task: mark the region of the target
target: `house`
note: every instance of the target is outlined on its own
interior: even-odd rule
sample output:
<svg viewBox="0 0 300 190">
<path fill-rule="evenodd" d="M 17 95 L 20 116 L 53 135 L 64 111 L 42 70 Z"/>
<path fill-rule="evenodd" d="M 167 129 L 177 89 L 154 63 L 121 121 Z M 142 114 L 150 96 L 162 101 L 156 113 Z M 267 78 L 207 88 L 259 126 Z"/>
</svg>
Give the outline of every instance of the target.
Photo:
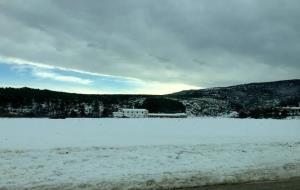
<svg viewBox="0 0 300 190">
<path fill-rule="evenodd" d="M 149 113 L 147 109 L 128 109 L 122 108 L 124 109 L 119 109 L 119 111 L 115 112 L 113 112 L 113 117 L 116 118 L 145 118 L 149 117 L 154 118 L 187 118 L 187 114 L 185 113 L 172 113 L 174 114 L 166 113 Z"/>
<path fill-rule="evenodd" d="M 148 117 L 148 110 L 144 109 L 119 109 L 119 111 L 117 112 L 113 112 L 113 117 L 120 118 L 143 118 Z"/>
<path fill-rule="evenodd" d="M 287 113 L 287 115 L 292 116 L 300 116 L 300 107 L 283 107 L 282 106 L 281 111 L 286 111 Z"/>
</svg>

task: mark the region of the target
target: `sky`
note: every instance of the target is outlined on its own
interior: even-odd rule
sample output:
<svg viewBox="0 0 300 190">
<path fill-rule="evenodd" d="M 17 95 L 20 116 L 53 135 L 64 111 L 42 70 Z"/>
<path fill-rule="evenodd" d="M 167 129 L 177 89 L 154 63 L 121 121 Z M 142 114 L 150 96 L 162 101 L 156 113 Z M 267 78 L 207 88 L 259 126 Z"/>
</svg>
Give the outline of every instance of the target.
<svg viewBox="0 0 300 190">
<path fill-rule="evenodd" d="M 114 94 L 164 94 L 183 90 L 235 85 L 244 83 L 293 79 L 300 78 L 300 0 L 294 0 L 200 0 L 85 0 L 0 0 L 0 87 L 28 87 L 81 93 Z"/>
</svg>

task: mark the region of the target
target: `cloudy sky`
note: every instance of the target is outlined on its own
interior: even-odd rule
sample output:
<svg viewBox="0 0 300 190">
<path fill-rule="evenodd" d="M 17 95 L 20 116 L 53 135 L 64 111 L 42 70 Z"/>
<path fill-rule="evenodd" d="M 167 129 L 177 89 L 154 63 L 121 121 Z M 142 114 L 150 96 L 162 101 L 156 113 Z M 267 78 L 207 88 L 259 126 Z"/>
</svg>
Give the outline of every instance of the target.
<svg viewBox="0 0 300 190">
<path fill-rule="evenodd" d="M 242 83 L 300 78 L 300 0 L 137 0 L 0 0 L 0 85 L 19 87 L 24 86 L 84 93 L 136 93 L 163 94 L 188 89 L 233 85 Z"/>
</svg>

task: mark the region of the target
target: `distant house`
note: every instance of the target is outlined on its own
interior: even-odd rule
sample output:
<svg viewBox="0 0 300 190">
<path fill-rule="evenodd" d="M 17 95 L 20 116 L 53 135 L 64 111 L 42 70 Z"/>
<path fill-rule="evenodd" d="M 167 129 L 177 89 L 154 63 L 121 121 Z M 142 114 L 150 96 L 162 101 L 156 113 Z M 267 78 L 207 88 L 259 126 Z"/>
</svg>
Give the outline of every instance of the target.
<svg viewBox="0 0 300 190">
<path fill-rule="evenodd" d="M 113 112 L 113 117 L 120 118 L 143 118 L 148 117 L 148 110 L 144 109 L 119 109 L 119 111 L 117 112 Z"/>
<path fill-rule="evenodd" d="M 287 115 L 292 116 L 300 116 L 300 107 L 284 107 L 280 108 L 281 110 L 282 111 L 286 111 L 287 113 Z"/>
<path fill-rule="evenodd" d="M 166 113 L 149 113 L 147 109 L 119 109 L 119 111 L 115 112 L 113 112 L 113 117 L 118 118 L 148 118 L 146 117 L 155 118 L 187 118 L 187 114 L 185 113 L 172 113 L 174 114 Z"/>
</svg>

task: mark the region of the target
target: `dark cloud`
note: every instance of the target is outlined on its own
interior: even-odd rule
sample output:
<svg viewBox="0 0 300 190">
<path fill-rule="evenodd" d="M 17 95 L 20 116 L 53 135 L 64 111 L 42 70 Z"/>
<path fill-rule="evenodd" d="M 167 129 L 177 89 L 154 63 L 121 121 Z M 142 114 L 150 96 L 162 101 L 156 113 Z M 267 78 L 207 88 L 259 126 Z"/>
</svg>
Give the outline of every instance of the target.
<svg viewBox="0 0 300 190">
<path fill-rule="evenodd" d="M 170 82 L 200 86 L 215 86 L 254 81 L 262 81 L 299 78 L 300 60 L 300 27 L 298 19 L 300 15 L 300 2 L 296 0 L 274 0 L 270 1 L 252 0 L 204 0 L 200 1 L 194 0 L 177 1 L 169 0 L 160 1 L 136 0 L 125 1 L 121 0 L 91 0 L 87 1 L 75 0 L 29 0 L 25 2 L 21 0 L 6 0 L 0 2 L 0 56 L 9 56 L 51 65 L 105 74 L 139 78 L 147 81 Z"/>
</svg>

